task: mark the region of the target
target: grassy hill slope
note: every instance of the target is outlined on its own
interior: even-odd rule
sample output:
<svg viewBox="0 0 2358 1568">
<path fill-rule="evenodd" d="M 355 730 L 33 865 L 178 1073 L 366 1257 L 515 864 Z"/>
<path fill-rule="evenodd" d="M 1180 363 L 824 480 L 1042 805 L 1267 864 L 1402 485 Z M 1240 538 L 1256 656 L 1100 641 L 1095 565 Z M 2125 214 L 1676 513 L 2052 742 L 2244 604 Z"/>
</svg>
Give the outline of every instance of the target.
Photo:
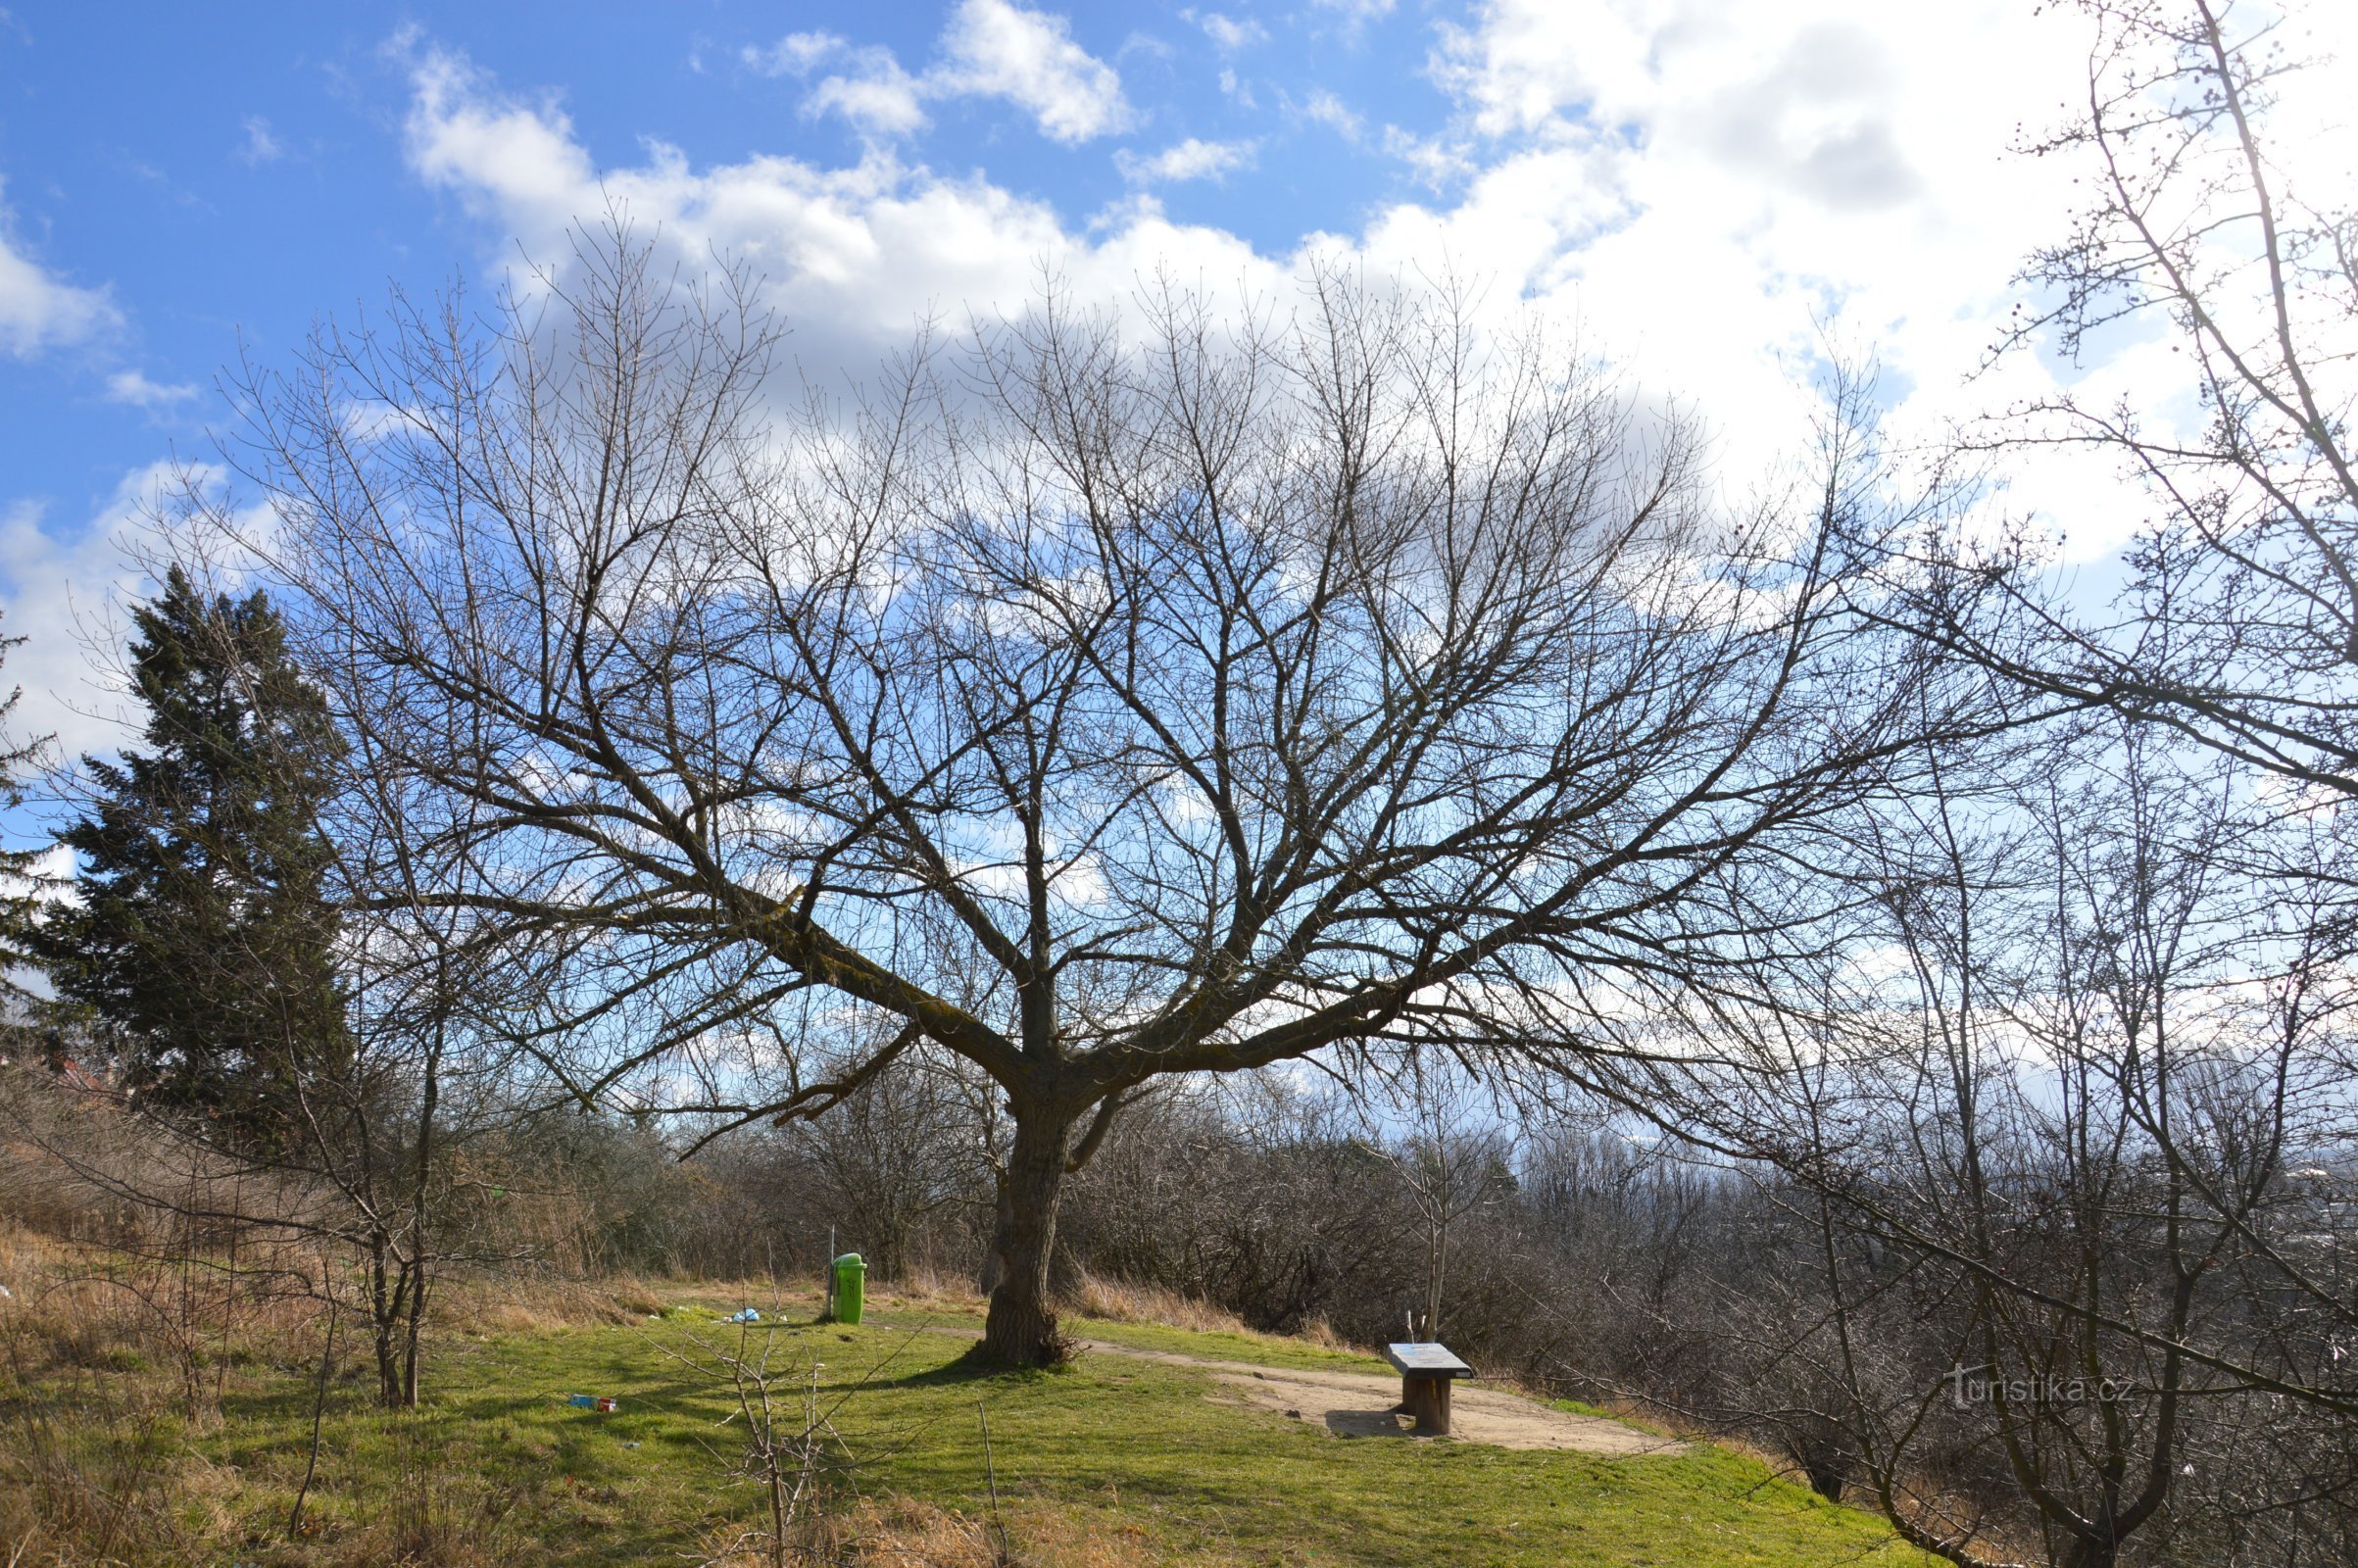
<svg viewBox="0 0 2358 1568">
<path fill-rule="evenodd" d="M 314 1369 L 261 1358 L 226 1381 L 220 1421 L 196 1428 L 152 1416 L 161 1517 L 121 1559 L 284 1565 L 397 1561 L 536 1565 L 768 1560 L 736 1539 L 766 1516 L 764 1489 L 738 1475 L 746 1434 L 733 1389 L 710 1373 L 713 1350 L 767 1357 L 782 1418 L 799 1430 L 806 1399 L 815 1399 L 851 1460 L 797 1532 L 830 1542 L 828 1561 L 954 1565 L 993 1562 L 1003 1526 L 1015 1560 L 1056 1568 L 1148 1564 L 1718 1564 L 1764 1568 L 1921 1562 L 1875 1520 L 1771 1477 L 1757 1462 L 1706 1445 L 1642 1458 L 1498 1449 L 1451 1442 L 1335 1438 L 1321 1427 L 1234 1403 L 1199 1369 L 1099 1351 L 1055 1374 L 979 1374 L 960 1362 L 971 1305 L 882 1299 L 858 1330 L 800 1321 L 745 1331 L 717 1319 L 730 1298 L 691 1296 L 692 1303 L 604 1326 L 525 1327 L 455 1339 L 440 1347 L 428 1409 L 404 1419 L 372 1411 L 357 1379 L 331 1392 L 302 1540 L 283 1540 L 287 1509 L 310 1451 Z M 136 1356 L 12 1379 L 0 1392 L 21 1430 L 28 1393 L 85 1412 L 82 1423 L 54 1422 L 29 1457 L 1 1466 L 0 1527 L 37 1528 L 59 1505 L 33 1491 L 44 1443 L 62 1462 L 105 1463 L 91 1446 L 125 1442 L 119 1402 L 144 1372 Z M 1085 1320 L 1073 1326 L 1092 1338 L 1233 1361 L 1332 1368 L 1370 1363 L 1300 1342 Z M 576 1392 L 619 1398 L 607 1415 L 565 1402 Z"/>
</svg>

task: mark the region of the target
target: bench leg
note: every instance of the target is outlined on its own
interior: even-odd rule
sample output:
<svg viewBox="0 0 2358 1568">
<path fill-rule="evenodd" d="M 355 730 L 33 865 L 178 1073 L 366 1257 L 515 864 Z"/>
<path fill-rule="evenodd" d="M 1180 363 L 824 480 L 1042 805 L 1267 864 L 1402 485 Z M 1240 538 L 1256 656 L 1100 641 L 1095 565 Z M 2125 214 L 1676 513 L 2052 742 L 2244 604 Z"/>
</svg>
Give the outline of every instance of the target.
<svg viewBox="0 0 2358 1568">
<path fill-rule="evenodd" d="M 1450 1432 L 1450 1378 L 1404 1376 L 1403 1381 L 1402 1411 L 1412 1418 L 1414 1431 L 1417 1435 L 1446 1436 Z"/>
</svg>

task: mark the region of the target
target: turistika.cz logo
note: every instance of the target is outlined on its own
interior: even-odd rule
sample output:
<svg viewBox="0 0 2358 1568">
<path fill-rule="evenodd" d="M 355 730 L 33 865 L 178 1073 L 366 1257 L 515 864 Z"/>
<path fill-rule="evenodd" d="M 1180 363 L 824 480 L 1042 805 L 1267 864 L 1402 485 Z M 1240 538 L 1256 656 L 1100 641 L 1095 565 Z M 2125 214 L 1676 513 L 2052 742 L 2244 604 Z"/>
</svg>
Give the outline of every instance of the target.
<svg viewBox="0 0 2358 1568">
<path fill-rule="evenodd" d="M 1995 1402 L 2014 1404 L 2065 1404 L 2115 1403 L 2138 1392 L 2132 1379 L 2066 1377 L 2053 1373 L 2014 1377 L 1992 1377 L 1989 1367 L 1972 1368 L 1956 1367 L 1946 1377 L 1954 1405 L 1959 1409 Z"/>
</svg>

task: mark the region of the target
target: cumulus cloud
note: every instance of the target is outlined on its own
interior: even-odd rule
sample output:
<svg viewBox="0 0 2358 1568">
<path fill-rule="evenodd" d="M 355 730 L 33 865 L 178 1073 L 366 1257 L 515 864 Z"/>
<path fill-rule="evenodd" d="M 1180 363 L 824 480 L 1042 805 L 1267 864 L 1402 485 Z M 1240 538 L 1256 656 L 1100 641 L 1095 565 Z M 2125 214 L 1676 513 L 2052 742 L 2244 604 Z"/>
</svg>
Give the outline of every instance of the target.
<svg viewBox="0 0 2358 1568">
<path fill-rule="evenodd" d="M 905 136 L 922 129 L 930 122 L 921 103 L 921 83 L 903 70 L 887 50 L 869 49 L 859 52 L 854 72 L 829 75 L 819 81 L 805 101 L 806 114 L 837 113 L 863 134 L 873 137 Z"/>
<path fill-rule="evenodd" d="M 1174 182 L 1207 178 L 1217 182 L 1230 172 L 1252 166 L 1255 149 L 1253 141 L 1210 141 L 1190 137 L 1154 155 L 1142 156 L 1125 149 L 1115 153 L 1115 163 L 1125 178 L 1135 184 Z"/>
<path fill-rule="evenodd" d="M 1018 310 L 1035 294 L 1043 265 L 1056 270 L 1082 298 L 1121 303 L 1164 261 L 1186 275 L 1270 287 L 1283 271 L 1235 235 L 1205 226 L 1174 224 L 1144 200 L 1073 228 L 1047 203 L 1017 195 L 981 177 L 950 178 L 902 164 L 887 148 L 872 148 L 855 166 L 830 168 L 779 155 L 702 167 L 660 145 L 640 165 L 597 170 L 557 101 L 515 93 L 452 51 L 426 48 L 414 61 L 406 137 L 409 162 L 418 176 L 478 214 L 499 239 L 486 252 L 496 266 L 520 249 L 538 262 L 564 265 L 570 226 L 614 208 L 629 215 L 641 234 L 692 271 L 718 255 L 741 259 L 766 279 L 767 300 L 792 321 L 797 366 L 819 378 L 866 374 L 923 319 Z"/>
<path fill-rule="evenodd" d="M 1889 51 L 1860 24 L 1828 19 L 1805 26 L 1760 75 L 1736 83 L 1695 116 L 1695 134 L 1728 167 L 1748 171 L 1838 210 L 1873 211 L 1890 208 L 1923 192 L 1924 180 L 1899 146 L 1890 94 L 1898 77 Z"/>
<path fill-rule="evenodd" d="M 126 548 L 175 482 L 174 466 L 160 463 L 126 473 L 108 502 L 61 538 L 48 530 L 43 507 L 24 500 L 0 509 L 0 633 L 25 640 L 8 651 L 0 675 L 0 690 L 19 687 L 24 695 L 9 720 L 11 745 L 52 736 L 60 758 L 112 750 L 126 739 L 129 699 L 111 666 L 122 640 L 116 612 L 142 589 L 144 576 Z"/>
<path fill-rule="evenodd" d="M 1685 400 L 1707 418 L 1724 480 L 1741 488 L 1805 441 L 1825 331 L 1881 355 L 1900 433 L 1923 433 L 2076 375 L 2091 397 L 2177 382 L 2151 362 L 2167 345 L 2113 344 L 2102 364 L 2063 368 L 2021 355 L 1970 380 L 2018 293 L 2011 277 L 2025 253 L 2053 235 L 2071 202 L 2070 169 L 2005 155 L 2018 123 L 2042 124 L 2073 95 L 2087 47 L 2071 16 L 2031 16 L 2000 0 L 1896 13 L 1864 0 L 1799 0 L 1786 8 L 1725 0 L 1485 0 L 1462 24 L 1441 27 L 1429 72 L 1455 109 L 1438 127 L 1358 126 L 1358 135 L 1430 184 L 1428 198 L 1376 205 L 1351 234 L 1304 234 L 1293 254 L 1263 254 L 1221 227 L 1172 224 L 1144 186 L 1246 169 L 1252 146 L 1196 139 L 1117 159 L 1138 193 L 1096 214 L 1066 216 L 977 175 L 944 179 L 875 144 L 851 168 L 774 157 L 702 167 L 660 147 L 639 165 L 596 175 L 558 104 L 513 95 L 449 56 L 420 63 L 410 130 L 414 164 L 536 256 L 562 256 L 565 223 L 622 201 L 692 267 L 715 252 L 748 259 L 797 324 L 796 358 L 810 368 L 863 367 L 921 317 L 1020 308 L 1046 262 L 1083 298 L 1118 303 L 1157 269 L 1283 294 L 1307 254 L 1360 263 L 1375 276 L 1431 274 L 1437 265 L 1476 278 L 1498 310 L 1532 307 L 1579 324 L 1585 345 L 1639 371 L 1648 394 Z M 1054 19 L 981 0 L 961 6 L 917 92 L 995 91 L 1075 135 L 1130 113 L 1109 69 L 1095 71 Z M 2084 560 L 2105 553 L 2130 523 L 2112 478 L 2060 457 L 2026 467 L 2014 502 L 2050 514 Z M 789 74 L 854 75 L 855 45 L 814 34 L 763 54 Z M 1290 107 L 1299 119 L 1347 130 L 1357 122 L 1341 100 L 1309 98 Z M 1045 81 L 1061 78 L 1097 110 L 1051 116 Z"/>
<path fill-rule="evenodd" d="M 922 104 L 929 99 L 987 97 L 1009 101 L 1031 114 L 1042 135 L 1073 144 L 1126 128 L 1135 121 L 1116 72 L 1076 44 L 1063 18 L 1000 0 L 961 0 L 940 36 L 938 61 L 922 74 L 911 74 L 883 46 L 857 46 L 834 32 L 790 32 L 771 46 L 747 46 L 739 56 L 749 68 L 769 75 L 809 78 L 825 71 L 803 101 L 805 114 L 840 114 L 866 137 L 884 139 L 911 134 L 929 123 Z"/>
<path fill-rule="evenodd" d="M 808 116 L 840 115 L 863 136 L 878 140 L 914 134 L 930 122 L 922 104 L 928 83 L 905 71 L 891 51 L 881 46 L 855 46 L 839 35 L 818 31 L 790 34 L 767 48 L 748 47 L 740 54 L 746 64 L 765 74 L 809 77 L 830 67 L 802 101 L 802 112 Z"/>
<path fill-rule="evenodd" d="M 2019 237 L 1968 246 L 1954 232 L 1959 215 L 1905 191 L 1882 190 L 1883 208 L 1830 206 L 1807 192 L 1808 169 L 1770 174 L 1724 148 L 1713 98 L 1650 87 L 1639 134 L 1620 133 L 1586 120 L 1572 88 L 1550 86 L 1545 122 L 1488 140 L 1476 124 L 1500 89 L 1465 75 L 1450 77 L 1465 123 L 1429 139 L 1386 128 L 1386 150 L 1428 172 L 1449 198 L 1381 207 L 1355 235 L 1304 235 L 1299 255 L 1265 255 L 1219 227 L 1174 224 L 1145 196 L 1070 226 L 1052 207 L 976 176 L 946 178 L 874 148 L 849 168 L 772 156 L 700 168 L 660 146 L 640 165 L 596 171 L 558 102 L 513 93 L 447 50 L 417 61 L 408 141 L 414 167 L 537 259 L 563 259 L 568 224 L 619 205 L 692 268 L 718 254 L 742 258 L 770 281 L 771 299 L 796 323 L 795 358 L 808 368 L 863 369 L 922 318 L 1021 308 L 1047 263 L 1082 297 L 1119 303 L 1155 270 L 1281 291 L 1308 253 L 1363 261 L 1376 274 L 1412 276 L 1442 265 L 1480 272 L 1499 310 L 1523 302 L 1583 322 L 1593 347 L 1644 368 L 1653 390 L 1699 397 L 1731 474 L 1748 473 L 1804 435 L 1809 401 L 1794 382 L 1819 350 L 1818 321 L 1835 312 L 1907 375 L 1956 385 L 2003 305 Z M 1244 169 L 1252 146 L 1193 139 L 1118 161 L 1135 185 Z M 1757 80 L 1760 61 L 1788 58 L 1800 27 L 1770 48 L 1728 60 L 1719 79 Z M 835 39 L 793 46 L 784 59 L 821 73 L 853 47 Z M 1923 179 L 1922 151 L 1894 119 L 1893 146 Z M 1486 45 L 1466 38 L 1456 71 L 1482 71 Z M 1785 112 L 1767 97 L 1741 109 L 1756 118 Z M 1633 36 L 1633 59 L 1657 45 Z"/>
<path fill-rule="evenodd" d="M 27 359 L 45 350 L 85 341 L 120 322 L 120 314 L 104 289 L 88 289 L 66 282 L 29 257 L 12 232 L 8 208 L 0 203 L 0 352 Z"/>
<path fill-rule="evenodd" d="M 1900 13 L 1860 0 L 1808 0 L 1768 8 L 1721 0 L 1486 0 L 1464 24 L 1443 25 L 1430 73 L 1459 108 L 1443 137 L 1397 142 L 1400 156 L 1465 157 L 1453 208 L 1390 220 L 1450 234 L 1459 255 L 1519 258 L 1528 291 L 1562 301 L 1655 384 L 1696 397 L 1716 427 L 1727 468 L 1741 473 L 1797 443 L 1808 407 L 1793 390 L 1818 357 L 1826 321 L 1845 341 L 1878 351 L 1901 399 L 1901 425 L 1928 434 L 1982 408 L 2053 389 L 2048 369 L 2023 356 L 1971 379 L 2017 294 L 2011 278 L 2025 253 L 2053 234 L 2071 201 L 2068 168 L 2006 155 L 2018 125 L 2044 123 L 2075 98 L 2088 45 L 2075 18 L 1980 0 Z M 2092 488 L 2056 465 L 2038 492 L 2078 508 Z M 2118 541 L 2124 517 L 2078 531 L 2075 548 L 2095 555 Z"/>
<path fill-rule="evenodd" d="M 582 205 L 582 194 L 597 184 L 592 163 L 552 95 L 529 103 L 504 92 L 463 55 L 437 47 L 424 50 L 412 67 L 413 98 L 404 125 L 406 160 L 425 183 L 454 193 L 470 212 L 521 233 L 558 236 L 576 217 L 598 212 L 600 204 Z"/>
<path fill-rule="evenodd" d="M 1000 0 L 961 0 L 942 37 L 945 62 L 933 74 L 950 91 L 1007 98 L 1033 114 L 1043 134 L 1059 141 L 1075 142 L 1128 127 L 1134 119 L 1116 73 L 1072 41 L 1065 19 Z"/>
<path fill-rule="evenodd" d="M 1381 145 L 1386 155 L 1403 164 L 1419 182 L 1435 192 L 1470 174 L 1475 168 L 1467 147 L 1443 136 L 1418 136 L 1397 125 L 1385 125 Z"/>
</svg>

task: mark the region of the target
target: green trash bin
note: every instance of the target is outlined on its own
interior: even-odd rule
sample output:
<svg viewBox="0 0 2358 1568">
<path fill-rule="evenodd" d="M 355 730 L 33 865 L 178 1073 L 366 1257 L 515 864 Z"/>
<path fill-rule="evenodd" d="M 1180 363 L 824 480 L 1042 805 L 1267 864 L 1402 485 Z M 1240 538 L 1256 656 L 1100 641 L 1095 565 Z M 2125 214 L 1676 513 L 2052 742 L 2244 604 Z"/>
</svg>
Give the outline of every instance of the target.
<svg viewBox="0 0 2358 1568">
<path fill-rule="evenodd" d="M 865 1265 L 859 1253 L 848 1253 L 833 1259 L 834 1293 L 834 1321 L 855 1326 L 861 1321 Z"/>
</svg>

